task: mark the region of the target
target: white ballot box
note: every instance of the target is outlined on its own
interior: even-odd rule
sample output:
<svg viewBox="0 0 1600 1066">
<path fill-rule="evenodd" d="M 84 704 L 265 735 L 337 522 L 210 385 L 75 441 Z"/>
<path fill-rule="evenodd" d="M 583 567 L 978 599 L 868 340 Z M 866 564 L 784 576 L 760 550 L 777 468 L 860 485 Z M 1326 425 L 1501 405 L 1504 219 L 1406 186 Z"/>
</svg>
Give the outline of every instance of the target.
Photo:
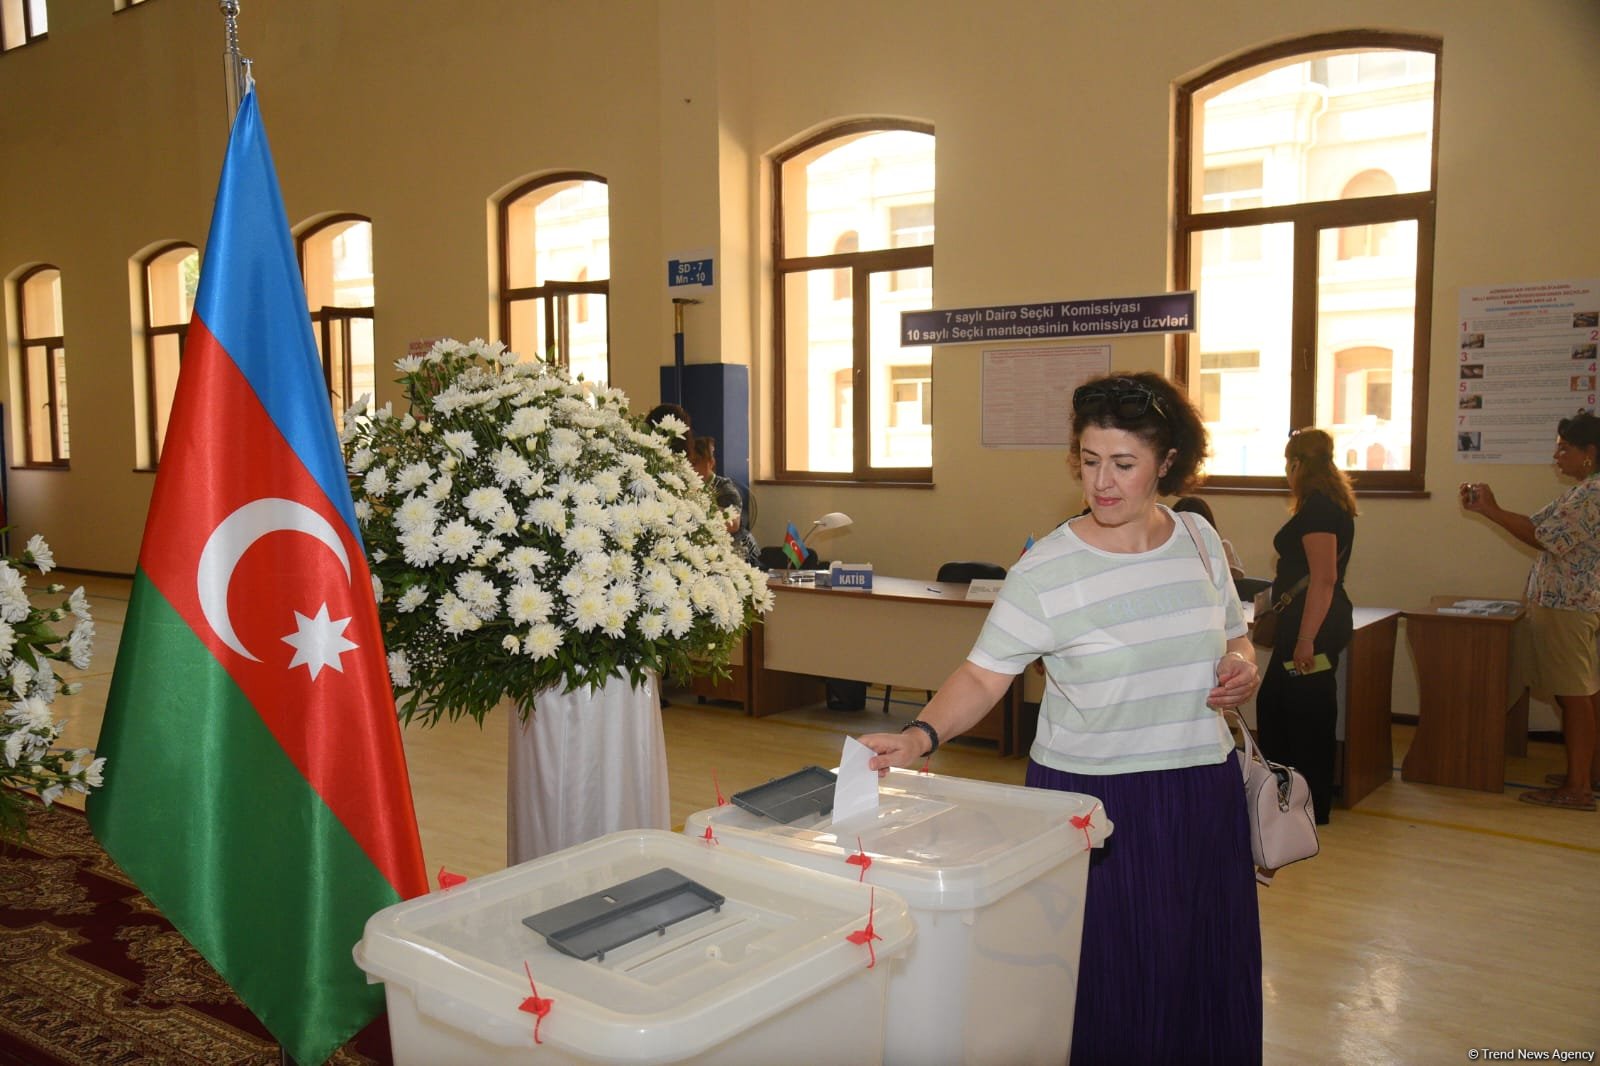
<svg viewBox="0 0 1600 1066">
<path fill-rule="evenodd" d="M 354 959 L 372 979 L 384 982 L 395 1063 L 420 1066 L 549 1063 L 877 1063 L 882 1062 L 886 990 L 891 961 L 907 949 L 916 932 L 905 903 L 889 893 L 728 848 L 714 848 L 662 830 L 617 833 L 387 908 L 370 918 Z M 869 921 L 869 900 L 875 941 L 857 934 Z"/>
<path fill-rule="evenodd" d="M 722 853 L 739 849 L 891 890 L 909 904 L 918 933 L 906 956 L 894 964 L 890 981 L 885 1061 L 894 1064 L 1064 1063 L 1070 1050 L 1089 854 L 1111 832 L 1111 823 L 1095 797 L 896 770 L 882 781 L 878 809 L 836 826 L 830 815 L 806 814 L 787 824 L 732 805 L 691 814 L 684 835 Z M 718 845 L 703 840 L 708 825 Z"/>
</svg>

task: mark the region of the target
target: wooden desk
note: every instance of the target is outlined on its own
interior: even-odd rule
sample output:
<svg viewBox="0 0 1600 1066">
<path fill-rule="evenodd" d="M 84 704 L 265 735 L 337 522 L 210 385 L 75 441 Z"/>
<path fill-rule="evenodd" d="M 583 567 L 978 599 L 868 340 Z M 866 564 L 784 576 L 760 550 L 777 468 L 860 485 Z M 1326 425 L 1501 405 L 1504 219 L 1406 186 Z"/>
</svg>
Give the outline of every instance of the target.
<svg viewBox="0 0 1600 1066">
<path fill-rule="evenodd" d="M 1340 661 L 1339 700 L 1343 726 L 1336 770 L 1341 787 L 1338 805 L 1343 808 L 1353 807 L 1380 785 L 1390 782 L 1393 772 L 1392 705 L 1393 664 L 1400 612 L 1392 608 L 1357 608 L 1353 610 L 1354 631 L 1350 643 Z"/>
<path fill-rule="evenodd" d="M 1347 809 L 1353 807 L 1373 791 L 1393 778 L 1392 699 L 1393 666 L 1400 610 L 1393 608 L 1354 607 L 1353 612 L 1353 636 L 1338 665 L 1338 709 L 1335 781 L 1340 787 L 1336 805 Z M 1259 668 L 1265 670 L 1270 659 L 1270 649 L 1256 649 Z M 1247 623 L 1253 623 L 1253 605 L 1243 604 Z M 1254 725 L 1253 704 L 1240 712 Z"/>
<path fill-rule="evenodd" d="M 1419 722 L 1402 768 L 1403 780 L 1496 792 L 1504 790 L 1506 753 L 1526 753 L 1527 699 L 1525 691 L 1508 712 L 1512 625 L 1522 614 L 1509 617 L 1472 616 L 1440 613 L 1438 608 L 1468 597 L 1435 596 L 1427 608 L 1405 612 L 1408 638 L 1416 663 L 1419 693 Z"/>
<path fill-rule="evenodd" d="M 789 585 L 776 578 L 770 584 L 778 601 L 765 619 L 760 669 L 771 673 L 820 675 L 929 691 L 939 688 L 970 652 L 993 603 L 966 599 L 967 585 L 875 575 L 872 591 L 820 589 L 808 584 Z M 966 735 L 995 741 L 1002 755 L 1016 754 L 1022 695 L 1020 677 L 997 706 Z M 753 713 L 772 713 L 773 707 L 757 703 Z"/>
</svg>

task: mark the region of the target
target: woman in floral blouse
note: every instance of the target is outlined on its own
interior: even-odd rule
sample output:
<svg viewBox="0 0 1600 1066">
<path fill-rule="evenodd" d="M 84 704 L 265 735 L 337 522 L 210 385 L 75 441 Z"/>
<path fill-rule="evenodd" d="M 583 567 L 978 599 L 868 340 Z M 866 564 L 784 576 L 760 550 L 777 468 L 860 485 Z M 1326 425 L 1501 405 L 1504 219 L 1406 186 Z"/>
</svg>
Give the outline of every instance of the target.
<svg viewBox="0 0 1600 1066">
<path fill-rule="evenodd" d="M 1540 552 L 1530 572 L 1525 595 L 1531 634 L 1531 683 L 1534 691 L 1553 695 L 1561 708 L 1567 760 L 1567 774 L 1551 774 L 1546 781 L 1555 787 L 1525 791 L 1518 799 L 1537 805 L 1584 811 L 1595 811 L 1597 694 L 1600 690 L 1600 664 L 1597 660 L 1596 637 L 1600 630 L 1600 477 L 1600 417 L 1583 412 L 1558 423 L 1554 461 L 1560 473 L 1578 483 L 1533 515 L 1521 515 L 1501 509 L 1488 485 L 1477 483 L 1460 485 L 1463 507 L 1485 516 Z"/>
</svg>

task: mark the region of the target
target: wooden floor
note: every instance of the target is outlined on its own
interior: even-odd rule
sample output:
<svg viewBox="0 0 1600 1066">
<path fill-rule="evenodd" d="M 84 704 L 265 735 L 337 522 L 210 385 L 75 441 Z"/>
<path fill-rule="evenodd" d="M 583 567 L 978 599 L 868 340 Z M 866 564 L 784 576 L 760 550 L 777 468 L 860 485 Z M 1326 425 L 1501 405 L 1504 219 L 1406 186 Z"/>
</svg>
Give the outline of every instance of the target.
<svg viewBox="0 0 1600 1066">
<path fill-rule="evenodd" d="M 1600 1051 L 1600 815 L 1534 808 L 1514 801 L 1516 793 L 1562 765 L 1559 745 L 1534 742 L 1528 757 L 1510 762 L 1506 791 L 1498 795 L 1391 781 L 1322 830 L 1322 854 L 1279 874 L 1278 883 L 1259 892 L 1263 929 L 1266 1059 L 1270 1063 L 1464 1063 L 1471 1049 Z M 836 766 L 843 735 L 882 728 L 880 703 L 850 714 L 821 709 L 764 719 L 683 698 L 664 712 L 675 826 L 724 795 L 808 765 Z M 505 723 L 492 721 L 482 730 L 469 721 L 405 731 L 418 822 L 430 875 L 442 867 L 470 877 L 504 866 Z M 58 713 L 70 720 L 64 743 L 94 745 L 126 607 L 127 581 L 67 575 L 61 580 L 85 586 L 95 610 L 98 643 L 83 693 L 57 702 Z M 1026 762 L 959 742 L 940 751 L 932 769 L 939 773 L 1020 784 Z M 1410 738 L 1409 727 L 1396 727 L 1396 766 Z M 917 707 L 896 704 L 895 726 Z"/>
</svg>

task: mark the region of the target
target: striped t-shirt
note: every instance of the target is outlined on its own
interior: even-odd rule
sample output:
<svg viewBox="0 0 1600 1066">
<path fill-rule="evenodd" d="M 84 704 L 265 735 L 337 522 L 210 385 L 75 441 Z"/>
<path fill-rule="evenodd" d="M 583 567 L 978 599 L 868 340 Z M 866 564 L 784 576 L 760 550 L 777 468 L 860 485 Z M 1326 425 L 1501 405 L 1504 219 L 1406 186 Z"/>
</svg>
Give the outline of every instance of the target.
<svg viewBox="0 0 1600 1066">
<path fill-rule="evenodd" d="M 1113 553 L 1089 546 L 1066 523 L 1037 543 L 1009 572 L 968 661 L 989 670 L 1014 676 L 1042 655 L 1047 677 L 1036 739 L 1030 754 L 1035 762 L 1062 771 L 1103 775 L 1216 764 L 1228 756 L 1234 745 L 1219 714 L 1205 704 L 1228 639 L 1244 635 L 1246 627 L 1217 533 L 1200 518 L 1194 523 L 1212 560 L 1210 575 L 1182 521 L 1162 506 L 1174 525 L 1172 536 L 1159 547 L 1144 553 Z"/>
</svg>

